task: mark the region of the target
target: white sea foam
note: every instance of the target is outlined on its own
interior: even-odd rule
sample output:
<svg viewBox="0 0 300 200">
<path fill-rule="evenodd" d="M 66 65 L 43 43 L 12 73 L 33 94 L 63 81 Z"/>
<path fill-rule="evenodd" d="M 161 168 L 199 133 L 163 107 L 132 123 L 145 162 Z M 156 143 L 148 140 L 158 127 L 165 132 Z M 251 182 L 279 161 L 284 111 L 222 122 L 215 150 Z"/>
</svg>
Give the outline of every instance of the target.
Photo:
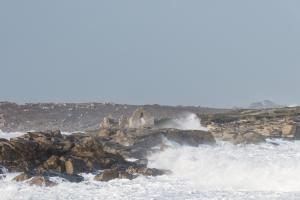
<svg viewBox="0 0 300 200">
<path fill-rule="evenodd" d="M 0 138 L 8 139 L 9 140 L 11 138 L 18 137 L 25 134 L 25 132 L 11 132 L 7 133 L 9 132 L 4 132 L 0 130 Z"/>
<path fill-rule="evenodd" d="M 8 139 L 18 137 L 23 135 L 27 133 L 25 132 L 3 132 L 1 129 L 0 132 L 0 138 Z M 69 132 L 61 132 L 61 134 L 66 135 L 70 135 L 73 133 Z"/>
<path fill-rule="evenodd" d="M 50 188 L 29 186 L 24 183 L 17 183 L 10 180 L 17 174 L 10 174 L 5 179 L 0 181 L 0 199 L 6 200 L 11 199 L 18 199 L 22 200 L 33 199 L 114 199 L 130 200 L 137 199 L 257 199 L 300 199 L 300 142 L 292 142 L 276 140 L 277 146 L 270 143 L 258 145 L 243 145 L 237 146 L 221 142 L 214 146 L 208 146 L 204 145 L 197 147 L 180 146 L 172 143 L 170 148 L 149 157 L 149 167 L 154 167 L 172 170 L 173 174 L 156 177 L 140 177 L 134 180 L 114 180 L 106 183 L 93 181 L 93 174 L 84 174 L 85 181 L 81 183 L 69 183 L 57 178 L 54 180 L 60 182 L 60 185 Z"/>
<path fill-rule="evenodd" d="M 154 167 L 168 169 L 173 172 L 173 177 L 180 178 L 183 182 L 187 182 L 196 187 L 203 190 L 224 190 L 228 191 L 232 190 L 239 191 L 295 191 L 300 192 L 300 142 L 290 142 L 278 140 L 279 146 L 269 143 L 257 145 L 233 145 L 229 143 L 220 142 L 215 146 L 208 146 L 204 145 L 199 147 L 178 146 L 174 145 L 164 151 L 150 157 L 150 167 Z"/>
</svg>

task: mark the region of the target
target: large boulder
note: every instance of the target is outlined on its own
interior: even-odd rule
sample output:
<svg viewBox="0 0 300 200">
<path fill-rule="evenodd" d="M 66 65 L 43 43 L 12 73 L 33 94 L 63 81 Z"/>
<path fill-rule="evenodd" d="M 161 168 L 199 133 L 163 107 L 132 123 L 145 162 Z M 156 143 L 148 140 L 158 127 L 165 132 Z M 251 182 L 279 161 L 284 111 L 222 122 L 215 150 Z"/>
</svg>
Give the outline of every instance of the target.
<svg viewBox="0 0 300 200">
<path fill-rule="evenodd" d="M 41 186 L 52 187 L 57 185 L 58 184 L 50 180 L 49 179 L 49 178 L 42 176 L 36 176 L 34 177 L 28 181 L 29 185 L 34 186 Z"/>
<path fill-rule="evenodd" d="M 65 173 L 63 173 L 55 171 L 50 170 L 48 171 L 42 172 L 36 171 L 32 170 L 34 171 L 24 172 L 22 173 L 13 178 L 14 181 L 21 182 L 27 181 L 32 178 L 35 177 L 43 177 L 47 180 L 49 180 L 50 177 L 59 177 L 64 179 L 70 182 L 75 182 L 75 183 L 83 181 L 84 179 L 82 176 L 74 174 L 72 175 Z"/>
<path fill-rule="evenodd" d="M 149 153 L 154 152 L 153 147 L 160 147 L 165 145 L 166 141 L 172 141 L 182 145 L 197 146 L 201 144 L 215 144 L 215 140 L 213 135 L 209 132 L 198 130 L 188 130 L 166 129 L 129 129 L 119 132 L 112 136 L 112 141 L 116 143 L 121 145 L 126 146 L 126 151 L 124 151 L 124 147 L 116 145 L 114 147 L 118 148 L 118 152 L 122 155 L 126 157 L 133 157 L 139 159 L 145 159 Z"/>
<path fill-rule="evenodd" d="M 257 133 L 253 132 L 248 132 L 241 134 L 237 134 L 235 138 L 233 138 L 232 142 L 235 144 L 256 144 L 265 142 L 265 137 Z"/>
<path fill-rule="evenodd" d="M 296 127 L 297 129 L 296 125 L 292 124 L 287 124 L 283 126 L 282 129 L 282 136 L 286 138 L 290 138 L 294 137 L 294 136 L 296 132 Z"/>
<path fill-rule="evenodd" d="M 119 129 L 121 130 L 129 128 L 129 121 L 127 117 L 123 115 L 121 115 L 121 117 L 119 119 Z"/>
<path fill-rule="evenodd" d="M 62 135 L 60 131 L 30 132 L 24 135 L 10 140 L 0 139 L 0 164 L 6 167 L 10 171 L 15 171 L 24 172 L 16 177 L 14 180 L 19 181 L 25 181 L 32 180 L 30 184 L 51 186 L 52 182 L 48 182 L 49 178 L 54 176 L 61 177 L 71 182 L 78 182 L 83 181 L 83 177 L 77 174 L 84 173 L 95 172 L 102 169 L 104 171 L 96 177 L 95 180 L 107 181 L 116 178 L 134 179 L 137 175 L 153 176 L 162 175 L 165 171 L 147 168 L 147 155 L 152 152 L 157 151 L 157 147 L 166 147 L 167 140 L 183 145 L 197 146 L 201 144 L 214 144 L 215 140 L 211 133 L 204 131 L 191 130 L 161 129 L 152 129 L 145 128 L 141 129 L 121 129 L 123 130 L 107 129 L 113 131 L 107 136 L 101 136 L 97 135 L 97 131 L 88 133 L 76 133 L 69 135 Z M 124 158 L 137 158 L 138 162 L 130 162 Z"/>
<path fill-rule="evenodd" d="M 140 129 L 145 128 L 149 128 L 154 127 L 154 118 L 151 114 L 147 112 L 141 107 L 135 110 L 132 115 L 129 119 L 129 128 Z"/>
<path fill-rule="evenodd" d="M 118 178 L 119 178 L 119 172 L 117 170 L 113 169 L 108 169 L 106 170 L 105 170 L 101 173 L 95 176 L 94 179 L 94 180 L 99 181 L 106 181 L 104 182 L 108 181 Z"/>
<path fill-rule="evenodd" d="M 104 117 L 101 123 L 100 124 L 100 129 L 109 129 L 115 127 L 119 126 L 118 125 L 118 121 L 117 123 L 113 118 L 109 116 L 110 117 Z"/>
<path fill-rule="evenodd" d="M 109 181 L 115 179 L 130 179 L 130 180 L 135 178 L 139 175 L 150 176 L 159 176 L 168 173 L 167 171 L 158 169 L 148 168 L 143 165 L 133 165 L 126 168 L 122 167 L 117 167 L 110 169 L 103 170 L 102 172 L 94 177 L 94 180 L 99 181 Z"/>
</svg>

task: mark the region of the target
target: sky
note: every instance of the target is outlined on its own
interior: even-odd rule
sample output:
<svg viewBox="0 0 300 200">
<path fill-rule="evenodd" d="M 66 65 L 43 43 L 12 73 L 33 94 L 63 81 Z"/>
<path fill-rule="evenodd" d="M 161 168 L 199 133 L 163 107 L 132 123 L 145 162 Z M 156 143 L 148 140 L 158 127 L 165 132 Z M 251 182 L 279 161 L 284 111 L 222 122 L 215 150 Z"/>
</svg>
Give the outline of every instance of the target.
<svg viewBox="0 0 300 200">
<path fill-rule="evenodd" d="M 298 89 L 300 84 L 300 1 L 296 0 L 171 0 L 108 0 L 60 0 L 42 1 L 38 0 L 12 1 L 0 0 L 0 101 L 31 102 L 107 102 L 137 104 L 189 105 L 219 107 L 245 106 L 253 102 L 269 99 L 281 104 L 300 104 L 300 94 Z"/>
</svg>

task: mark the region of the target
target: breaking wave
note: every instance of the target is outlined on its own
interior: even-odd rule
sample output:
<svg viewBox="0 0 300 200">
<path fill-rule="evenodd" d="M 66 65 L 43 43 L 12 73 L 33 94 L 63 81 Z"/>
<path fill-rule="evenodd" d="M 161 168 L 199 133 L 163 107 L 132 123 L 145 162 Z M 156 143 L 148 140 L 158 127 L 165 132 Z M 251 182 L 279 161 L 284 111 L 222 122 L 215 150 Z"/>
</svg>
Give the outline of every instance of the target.
<svg viewBox="0 0 300 200">
<path fill-rule="evenodd" d="M 207 131 L 208 130 L 207 128 L 202 126 L 200 118 L 195 114 L 193 113 L 184 113 L 186 114 L 182 114 L 181 116 L 174 119 L 171 119 L 166 121 L 159 125 L 160 128 L 173 128 L 183 130 L 203 130 Z"/>
<path fill-rule="evenodd" d="M 184 182 L 189 182 L 192 186 L 200 188 L 203 190 L 232 191 L 281 191 L 288 192 L 295 191 L 300 192 L 300 142 L 289 142 L 280 140 L 276 140 L 271 143 L 256 145 L 233 145 L 229 143 L 220 142 L 215 146 L 209 146 L 203 145 L 196 148 L 195 147 L 181 146 L 173 144 L 169 148 L 162 152 L 155 154 L 150 157 L 150 167 L 168 169 L 173 172 L 172 176 L 177 179 L 181 179 Z M 278 143 L 278 146 L 274 146 L 274 142 Z"/>
<path fill-rule="evenodd" d="M 9 140 L 11 138 L 18 137 L 25 134 L 24 132 L 11 132 L 7 133 L 9 132 L 3 132 L 0 128 L 0 138 L 3 138 Z"/>
<path fill-rule="evenodd" d="M 57 178 L 53 178 L 60 183 L 58 186 L 48 188 L 42 187 L 30 186 L 25 183 L 17 183 L 10 180 L 17 174 L 9 174 L 4 180 L 0 180 L 0 187 L 1 199 L 5 200 L 12 199 L 26 200 L 31 199 L 113 199 L 133 200 L 152 199 L 257 199 L 265 200 L 267 199 L 300 199 L 300 142 L 294 142 L 288 141 L 276 140 L 271 143 L 256 145 L 244 145 L 236 146 L 228 143 L 220 142 L 214 146 L 203 145 L 198 147 L 181 146 L 174 143 L 168 143 L 170 147 L 161 152 L 154 154 L 149 157 L 149 167 L 154 167 L 172 170 L 172 174 L 156 177 L 145 177 L 141 176 L 133 180 L 113 180 L 109 182 L 97 182 L 93 180 L 93 174 L 84 174 L 85 181 L 80 183 L 69 183 Z M 276 142 L 277 146 L 272 143 Z"/>
</svg>

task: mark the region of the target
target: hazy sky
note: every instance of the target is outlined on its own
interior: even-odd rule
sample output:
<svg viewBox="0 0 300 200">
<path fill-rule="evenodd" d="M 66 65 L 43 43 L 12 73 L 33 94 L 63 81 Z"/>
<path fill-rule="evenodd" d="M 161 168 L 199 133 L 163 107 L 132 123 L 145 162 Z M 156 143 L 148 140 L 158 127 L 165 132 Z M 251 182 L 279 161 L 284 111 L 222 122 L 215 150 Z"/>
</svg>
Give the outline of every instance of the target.
<svg viewBox="0 0 300 200">
<path fill-rule="evenodd" d="M 107 101 L 136 104 L 153 103 L 179 105 L 225 106 L 246 105 L 254 101 L 269 99 L 279 103 L 287 104 L 300 103 L 300 0 L 217 0 L 138 0 L 134 1 L 128 0 L 79 0 L 24 1 L 0 0 L 0 101 L 9 100 L 19 102 L 56 101 Z"/>
</svg>

